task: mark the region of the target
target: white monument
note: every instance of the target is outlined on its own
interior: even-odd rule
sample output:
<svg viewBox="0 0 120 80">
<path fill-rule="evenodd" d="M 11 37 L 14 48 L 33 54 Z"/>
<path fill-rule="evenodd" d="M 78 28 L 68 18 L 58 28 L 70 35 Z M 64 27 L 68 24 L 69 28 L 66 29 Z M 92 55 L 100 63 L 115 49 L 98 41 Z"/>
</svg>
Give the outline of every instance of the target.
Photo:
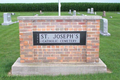
<svg viewBox="0 0 120 80">
<path fill-rule="evenodd" d="M 94 14 L 94 8 L 91 8 L 91 14 Z"/>
<path fill-rule="evenodd" d="M 68 13 L 71 14 L 73 14 L 71 12 L 71 8 Z"/>
<path fill-rule="evenodd" d="M 11 21 L 11 13 L 4 13 L 3 16 L 4 23 L 3 21 L 2 25 L 9 25 L 14 23 Z"/>
<path fill-rule="evenodd" d="M 73 16 L 76 16 L 76 10 L 73 11 Z"/>
<path fill-rule="evenodd" d="M 87 11 L 87 13 L 91 13 L 90 10 L 90 8 L 88 8 Z"/>
<path fill-rule="evenodd" d="M 100 34 L 104 36 L 110 36 L 112 34 L 108 33 L 108 20 L 106 18 L 102 18 L 100 24 Z"/>
</svg>

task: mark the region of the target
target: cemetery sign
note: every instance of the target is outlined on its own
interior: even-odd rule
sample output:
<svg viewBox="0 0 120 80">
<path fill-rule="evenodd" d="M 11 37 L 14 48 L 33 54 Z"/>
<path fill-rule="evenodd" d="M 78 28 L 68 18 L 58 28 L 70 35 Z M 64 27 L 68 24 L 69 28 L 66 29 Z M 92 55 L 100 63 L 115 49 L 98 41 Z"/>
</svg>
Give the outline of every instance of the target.
<svg viewBox="0 0 120 80">
<path fill-rule="evenodd" d="M 65 32 L 61 31 L 59 32 L 53 31 L 55 32 L 33 32 L 33 41 L 34 45 L 86 45 L 86 31 L 69 31 Z"/>
</svg>

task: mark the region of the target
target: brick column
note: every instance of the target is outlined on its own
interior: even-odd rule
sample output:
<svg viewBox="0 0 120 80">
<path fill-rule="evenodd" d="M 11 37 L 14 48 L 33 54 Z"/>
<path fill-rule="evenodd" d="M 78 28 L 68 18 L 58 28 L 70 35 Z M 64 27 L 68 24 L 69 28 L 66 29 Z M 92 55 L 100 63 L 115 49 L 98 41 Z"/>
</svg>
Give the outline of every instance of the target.
<svg viewBox="0 0 120 80">
<path fill-rule="evenodd" d="M 33 46 L 33 35 L 32 30 L 33 32 L 32 28 L 33 30 L 32 21 L 30 20 L 19 20 L 19 33 L 20 47 L 20 56 L 21 60 L 20 60 L 22 63 L 27 62 L 33 62 L 34 60 Z"/>
<path fill-rule="evenodd" d="M 87 45 L 86 43 L 87 49 L 87 62 L 98 62 L 99 60 L 99 43 L 100 37 L 99 39 L 100 31 L 100 20 L 98 20 L 94 19 L 96 20 L 92 19 L 91 20 L 87 20 Z"/>
</svg>

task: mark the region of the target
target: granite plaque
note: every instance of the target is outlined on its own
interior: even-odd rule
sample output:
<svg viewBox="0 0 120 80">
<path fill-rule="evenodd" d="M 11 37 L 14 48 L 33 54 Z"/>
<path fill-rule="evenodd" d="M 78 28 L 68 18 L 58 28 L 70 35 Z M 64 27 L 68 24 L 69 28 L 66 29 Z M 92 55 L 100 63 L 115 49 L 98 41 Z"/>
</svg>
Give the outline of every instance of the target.
<svg viewBox="0 0 120 80">
<path fill-rule="evenodd" d="M 86 45 L 86 31 L 66 31 L 68 32 L 64 31 L 55 31 L 51 32 L 49 31 L 47 32 L 33 32 L 33 44 L 36 45 Z"/>
</svg>

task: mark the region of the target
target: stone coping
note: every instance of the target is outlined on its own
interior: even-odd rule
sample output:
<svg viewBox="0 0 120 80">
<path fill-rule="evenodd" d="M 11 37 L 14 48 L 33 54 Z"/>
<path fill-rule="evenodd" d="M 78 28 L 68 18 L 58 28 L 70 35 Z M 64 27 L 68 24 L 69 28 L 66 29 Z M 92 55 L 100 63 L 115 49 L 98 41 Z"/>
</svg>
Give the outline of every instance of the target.
<svg viewBox="0 0 120 80">
<path fill-rule="evenodd" d="M 89 19 L 93 19 L 91 20 L 96 19 L 102 19 L 102 17 L 100 16 L 20 16 L 16 18 L 19 20 L 40 20 L 38 19 L 43 20 L 54 20 L 58 19 L 67 20 L 65 19 L 69 20 L 67 19 L 72 20 L 81 20 L 86 19 L 84 20 Z"/>
</svg>

